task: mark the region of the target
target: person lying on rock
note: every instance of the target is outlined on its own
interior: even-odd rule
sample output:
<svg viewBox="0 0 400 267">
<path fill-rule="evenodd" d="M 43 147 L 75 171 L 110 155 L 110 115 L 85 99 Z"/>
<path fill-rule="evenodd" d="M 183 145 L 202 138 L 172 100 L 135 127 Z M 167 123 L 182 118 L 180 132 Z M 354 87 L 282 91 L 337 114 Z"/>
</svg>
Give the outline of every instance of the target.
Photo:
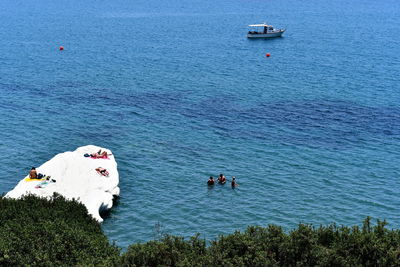
<svg viewBox="0 0 400 267">
<path fill-rule="evenodd" d="M 105 151 L 101 152 L 101 148 L 98 152 L 90 154 L 91 157 L 98 158 L 106 158 L 109 156 L 107 155 L 111 155 L 112 154 L 108 154 L 107 151 Z"/>
<path fill-rule="evenodd" d="M 105 168 L 99 167 L 95 169 L 100 175 L 105 176 L 109 176 L 109 173 Z"/>
</svg>

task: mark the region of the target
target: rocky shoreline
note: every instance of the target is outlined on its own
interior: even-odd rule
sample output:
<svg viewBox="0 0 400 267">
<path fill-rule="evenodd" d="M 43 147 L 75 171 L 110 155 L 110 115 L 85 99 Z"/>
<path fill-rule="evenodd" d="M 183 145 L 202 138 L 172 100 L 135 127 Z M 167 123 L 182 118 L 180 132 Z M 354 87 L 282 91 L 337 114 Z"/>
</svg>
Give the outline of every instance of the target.
<svg viewBox="0 0 400 267">
<path fill-rule="evenodd" d="M 113 205 L 113 198 L 119 196 L 120 191 L 119 186 L 119 174 L 117 168 L 117 163 L 111 150 L 93 145 L 78 147 L 75 151 L 70 151 L 58 154 L 48 161 L 36 168 L 37 172 L 44 175 L 44 179 L 29 179 L 29 176 L 25 177 L 17 184 L 15 188 L 6 194 L 6 197 L 15 198 L 20 198 L 25 195 L 35 195 L 40 197 L 51 198 L 56 193 L 61 195 L 68 200 L 74 199 L 84 204 L 88 211 L 97 221 L 102 222 L 103 220 L 100 215 L 101 211 L 109 210 Z M 99 151 L 106 152 L 107 157 L 102 158 L 89 156 Z M 99 172 L 97 168 L 105 169 L 107 172 Z"/>
</svg>

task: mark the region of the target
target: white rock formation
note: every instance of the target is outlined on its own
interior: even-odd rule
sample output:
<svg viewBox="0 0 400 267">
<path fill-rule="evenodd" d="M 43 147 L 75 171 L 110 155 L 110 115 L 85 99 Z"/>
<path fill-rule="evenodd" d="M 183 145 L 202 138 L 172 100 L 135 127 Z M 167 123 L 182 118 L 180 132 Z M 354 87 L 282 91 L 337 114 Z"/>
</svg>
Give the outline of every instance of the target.
<svg viewBox="0 0 400 267">
<path fill-rule="evenodd" d="M 6 197 L 17 198 L 27 194 L 33 194 L 42 197 L 52 197 L 54 192 L 56 192 L 68 199 L 75 199 L 85 205 L 88 211 L 97 221 L 102 222 L 103 220 L 99 214 L 102 210 L 106 210 L 111 208 L 113 204 L 113 197 L 119 195 L 120 191 L 118 186 L 119 182 L 119 176 L 116 162 L 113 155 L 108 156 L 108 159 L 93 159 L 89 157 L 84 157 L 85 153 L 90 154 L 101 150 L 113 154 L 110 150 L 96 146 L 88 145 L 89 146 L 79 147 L 75 151 L 71 152 L 60 153 L 39 167 L 36 168 L 37 172 L 51 176 L 49 183 L 43 185 L 43 181 L 33 180 L 29 181 L 28 176 L 21 180 L 14 189 L 6 194 Z M 95 169 L 99 167 L 105 168 L 109 173 L 109 177 L 100 175 Z M 56 182 L 51 182 L 52 178 Z"/>
</svg>

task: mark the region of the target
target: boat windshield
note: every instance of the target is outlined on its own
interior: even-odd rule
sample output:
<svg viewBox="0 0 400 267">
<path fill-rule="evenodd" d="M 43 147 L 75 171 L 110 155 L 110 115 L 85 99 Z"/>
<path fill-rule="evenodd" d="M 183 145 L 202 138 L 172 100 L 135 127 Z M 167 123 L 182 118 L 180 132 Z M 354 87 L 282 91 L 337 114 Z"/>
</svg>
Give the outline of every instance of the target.
<svg viewBox="0 0 400 267">
<path fill-rule="evenodd" d="M 251 27 L 248 32 L 250 34 L 261 34 L 274 33 L 279 31 L 281 30 L 275 29 L 272 25 L 262 24 L 256 24 L 252 25 L 248 25 Z"/>
</svg>

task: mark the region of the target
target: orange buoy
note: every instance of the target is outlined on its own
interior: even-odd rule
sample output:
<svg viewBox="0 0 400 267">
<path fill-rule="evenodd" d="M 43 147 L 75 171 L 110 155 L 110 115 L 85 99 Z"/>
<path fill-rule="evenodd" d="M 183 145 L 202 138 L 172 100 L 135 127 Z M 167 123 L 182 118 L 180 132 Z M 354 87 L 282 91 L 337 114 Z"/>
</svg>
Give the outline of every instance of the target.
<svg viewBox="0 0 400 267">
<path fill-rule="evenodd" d="M 60 51 L 64 50 L 64 48 L 65 47 L 61 46 L 59 48 Z"/>
<path fill-rule="evenodd" d="M 266 57 L 270 57 L 270 53 L 266 53 Z"/>
</svg>

